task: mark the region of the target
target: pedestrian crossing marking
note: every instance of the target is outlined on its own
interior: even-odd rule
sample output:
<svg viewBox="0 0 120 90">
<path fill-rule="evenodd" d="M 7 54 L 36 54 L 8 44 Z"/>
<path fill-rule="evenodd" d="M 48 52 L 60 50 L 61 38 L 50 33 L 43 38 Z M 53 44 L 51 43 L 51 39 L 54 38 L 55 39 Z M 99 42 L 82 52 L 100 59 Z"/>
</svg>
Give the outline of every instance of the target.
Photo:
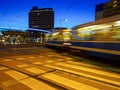
<svg viewBox="0 0 120 90">
<path fill-rule="evenodd" d="M 9 62 L 10 61 L 14 61 L 11 59 L 4 59 L 4 61 Z"/>
<path fill-rule="evenodd" d="M 3 85 L 7 87 L 10 86 L 20 83 L 18 81 L 14 80 L 8 80 L 0 83 L 4 84 Z"/>
<path fill-rule="evenodd" d="M 36 74 L 44 73 L 46 71 L 41 70 L 37 68 L 32 67 L 30 68 L 26 68 L 25 70 L 29 71 Z"/>
<path fill-rule="evenodd" d="M 53 62 L 55 61 L 45 61 L 49 63 Z"/>
<path fill-rule="evenodd" d="M 24 68 L 22 67 L 27 67 L 29 65 L 25 64 L 16 65 L 19 67 Z"/>
<path fill-rule="evenodd" d="M 32 78 L 28 78 L 28 79 L 21 80 L 20 82 L 25 85 L 32 89 L 33 90 L 58 90 L 54 88 L 49 86 L 48 85 L 37 80 Z"/>
<path fill-rule="evenodd" d="M 32 59 L 36 57 L 28 57 Z"/>
<path fill-rule="evenodd" d="M 95 87 L 91 87 L 91 86 L 80 83 L 69 79 L 65 78 L 61 76 L 56 75 L 51 73 L 43 75 L 42 76 L 53 81 L 61 84 L 76 90 L 100 90 L 96 88 Z"/>
<path fill-rule="evenodd" d="M 16 58 L 16 60 L 24 60 L 24 58 Z"/>
<path fill-rule="evenodd" d="M 67 63 L 77 65 L 83 65 L 89 67 L 87 66 L 98 68 L 102 69 L 101 68 L 93 65 L 84 63 L 73 61 L 66 61 Z"/>
<path fill-rule="evenodd" d="M 72 58 L 67 58 L 69 57 L 65 58 L 69 60 L 74 59 Z"/>
<path fill-rule="evenodd" d="M 120 78 L 120 75 L 116 74 L 114 74 L 107 72 L 99 70 L 97 70 L 85 67 L 78 66 L 69 64 L 61 63 L 56 63 L 56 65 L 59 65 L 72 68 L 76 69 L 90 72 L 103 75 L 109 76 L 113 77 Z"/>
<path fill-rule="evenodd" d="M 65 71 L 79 75 L 86 77 L 87 77 L 101 81 L 108 82 L 106 83 L 111 83 L 115 85 L 120 86 L 120 82 L 109 80 L 104 78 L 91 75 L 79 72 L 71 70 L 65 68 L 57 67 L 59 66 L 55 66 L 51 65 L 53 66 L 49 65 L 43 65 L 51 68 L 53 68 Z"/>
<path fill-rule="evenodd" d="M 65 59 L 57 59 L 57 61 L 63 61 Z"/>
<path fill-rule="evenodd" d="M 4 67 L 0 67 L 0 70 L 5 70 L 9 68 Z"/>
<path fill-rule="evenodd" d="M 13 78 L 17 80 L 20 80 L 28 77 L 28 76 L 19 72 L 11 70 L 12 71 L 6 71 L 5 73 Z"/>
<path fill-rule="evenodd" d="M 46 56 L 50 56 L 50 57 L 55 55 L 48 55 Z"/>
<path fill-rule="evenodd" d="M 45 57 L 43 56 L 37 56 L 40 57 Z"/>
<path fill-rule="evenodd" d="M 34 62 L 34 64 L 40 65 L 38 64 L 44 64 L 40 62 Z"/>
</svg>

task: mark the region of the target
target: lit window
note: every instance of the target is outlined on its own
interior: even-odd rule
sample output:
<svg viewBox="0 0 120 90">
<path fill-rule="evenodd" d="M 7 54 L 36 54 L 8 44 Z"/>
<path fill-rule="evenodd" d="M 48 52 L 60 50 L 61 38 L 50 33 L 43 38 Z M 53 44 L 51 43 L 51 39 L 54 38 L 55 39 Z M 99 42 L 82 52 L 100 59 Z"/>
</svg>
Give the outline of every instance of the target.
<svg viewBox="0 0 120 90">
<path fill-rule="evenodd" d="M 117 4 L 114 4 L 113 6 L 114 8 L 117 7 Z"/>
<path fill-rule="evenodd" d="M 114 4 L 118 2 L 115 0 L 113 3 L 114 3 Z"/>
<path fill-rule="evenodd" d="M 40 15 L 40 13 L 37 13 L 37 15 Z"/>
</svg>

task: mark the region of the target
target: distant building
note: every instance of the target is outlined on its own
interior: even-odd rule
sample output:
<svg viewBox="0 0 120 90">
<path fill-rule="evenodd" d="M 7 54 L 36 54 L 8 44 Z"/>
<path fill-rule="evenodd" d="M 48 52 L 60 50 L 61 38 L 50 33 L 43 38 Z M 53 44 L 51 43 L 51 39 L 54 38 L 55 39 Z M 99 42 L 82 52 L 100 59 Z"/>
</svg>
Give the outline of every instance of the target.
<svg viewBox="0 0 120 90">
<path fill-rule="evenodd" d="M 104 4 L 104 8 L 103 13 L 104 11 L 104 17 L 103 15 L 104 18 L 107 17 L 115 15 L 120 14 L 120 0 L 111 0 L 111 1 Z"/>
<path fill-rule="evenodd" d="M 54 27 L 54 12 L 52 8 L 44 8 L 40 9 L 37 7 L 33 7 L 29 13 L 29 28 L 43 29 L 46 30 L 52 30 Z"/>
<path fill-rule="evenodd" d="M 111 1 L 104 3 L 96 5 L 96 12 L 95 10 L 96 14 L 95 12 L 95 18 L 96 20 L 99 19 L 105 18 L 119 14 L 120 14 L 120 0 L 111 0 Z"/>
<path fill-rule="evenodd" d="M 57 27 L 53 29 L 53 32 L 60 31 L 60 30 L 69 29 L 65 27 Z"/>
<path fill-rule="evenodd" d="M 102 19 L 103 17 L 103 9 L 104 3 L 96 5 L 95 16 L 96 21 L 98 19 Z"/>
</svg>

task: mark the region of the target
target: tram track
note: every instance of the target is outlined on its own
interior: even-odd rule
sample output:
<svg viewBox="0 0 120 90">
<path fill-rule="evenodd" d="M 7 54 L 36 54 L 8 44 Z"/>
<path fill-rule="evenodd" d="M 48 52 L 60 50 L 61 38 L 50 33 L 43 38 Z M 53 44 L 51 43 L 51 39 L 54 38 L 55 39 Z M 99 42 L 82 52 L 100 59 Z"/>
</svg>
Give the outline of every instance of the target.
<svg viewBox="0 0 120 90">
<path fill-rule="evenodd" d="M 0 64 L 0 66 L 4 67 L 17 72 L 28 76 L 27 78 L 31 78 L 38 80 L 41 82 L 42 82 L 48 85 L 57 89 L 58 90 L 67 90 L 67 89 L 58 85 L 54 83 L 50 82 L 47 80 L 40 78 L 36 77 L 40 75 L 38 75 L 34 76 L 21 71 L 11 67 L 3 65 Z M 50 72 L 54 72 L 54 70 L 44 73 L 43 74 L 49 73 Z M 26 78 L 22 78 L 25 79 L 26 79 Z M 22 79 L 21 78 L 21 80 L 22 80 Z M 42 75 L 42 74 L 41 74 L 41 75 Z"/>
<path fill-rule="evenodd" d="M 77 76 L 83 78 L 90 79 L 88 80 L 96 81 L 100 83 L 104 83 L 105 84 L 114 86 L 120 88 L 120 86 L 115 84 L 110 83 L 102 80 L 103 81 L 95 79 L 90 77 L 84 76 L 77 73 L 75 73 L 66 69 L 62 69 L 56 68 L 50 66 L 44 65 L 39 65 L 33 64 L 29 62 L 21 60 L 12 59 L 14 61 L 16 61 L 29 64 L 31 65 L 40 66 L 44 66 L 45 67 L 53 69 L 51 70 L 41 74 L 35 75 L 31 75 L 19 70 L 8 66 L 2 65 L 0 64 L 2 66 L 8 68 L 12 70 L 14 70 L 21 73 L 33 78 L 34 78 L 43 82 L 44 82 L 49 85 L 50 83 L 51 86 L 55 86 L 56 87 L 61 88 L 61 90 L 68 90 L 66 88 L 62 87 L 57 84 L 50 82 L 50 81 L 43 78 L 38 78 L 38 76 L 41 76 L 48 73 L 51 73 L 57 70 L 67 73 L 71 75 Z M 8 58 L 6 59 L 10 59 L 11 58 Z"/>
<path fill-rule="evenodd" d="M 69 73 L 67 74 L 71 75 L 85 79 L 87 79 L 94 82 L 94 81 L 100 83 L 111 86 L 115 87 L 120 88 L 120 86 L 112 83 L 107 82 L 102 80 L 103 81 L 99 80 L 89 77 L 87 77 L 83 75 L 78 74 L 80 73 L 80 71 L 78 72 L 74 71 L 69 68 L 67 69 L 66 67 L 66 70 L 63 66 L 62 68 L 57 67 L 59 66 L 55 67 L 56 63 L 55 65 L 49 65 L 48 63 L 46 64 L 43 63 L 38 65 L 34 63 L 32 63 L 32 59 L 33 61 L 35 60 L 40 57 L 36 56 L 38 55 L 33 54 L 29 56 L 28 54 L 26 57 L 26 59 L 25 57 L 22 61 L 22 56 L 23 58 L 24 56 L 25 55 L 21 56 L 20 55 L 21 61 L 19 58 L 18 60 L 18 56 L 16 57 L 7 57 L 2 59 L 6 59 L 7 60 L 8 58 L 8 62 L 10 59 L 11 61 L 7 63 L 9 64 L 7 64 L 3 63 L 2 65 L 2 61 L 0 65 L 4 67 L 9 68 L 11 70 L 13 70 L 28 76 L 29 77 L 33 78 L 40 81 L 41 82 L 47 83 L 46 84 L 56 88 L 56 89 L 60 88 L 60 90 L 67 90 L 69 89 L 57 83 L 53 82 L 48 79 L 44 78 L 45 76 L 53 73 L 57 71 L 61 71 L 63 73 Z M 40 66 L 45 67 L 51 69 L 49 70 L 39 74 L 34 75 L 26 72 L 22 70 L 22 67 L 21 70 L 17 68 L 16 68 L 13 66 L 11 66 L 13 62 L 14 64 L 15 62 L 19 62 L 23 64 L 29 64 L 29 65 L 34 67 L 35 66 Z M 65 62 L 62 60 L 61 59 L 60 63 L 66 63 L 66 60 Z M 28 56 L 30 60 L 27 60 L 29 59 L 27 58 Z M 69 56 L 68 53 L 66 56 Z M 88 66 L 85 68 L 89 68 Z M 65 52 L 62 53 L 65 54 Z M 52 59 L 52 58 L 53 57 L 49 58 Z M 55 62 L 58 63 L 60 62 Z M 84 67 L 86 66 L 81 66 Z M 62 55 L 64 56 L 66 55 Z M 34 59 L 35 57 L 36 59 Z M 74 63 L 73 65 L 75 65 Z"/>
</svg>

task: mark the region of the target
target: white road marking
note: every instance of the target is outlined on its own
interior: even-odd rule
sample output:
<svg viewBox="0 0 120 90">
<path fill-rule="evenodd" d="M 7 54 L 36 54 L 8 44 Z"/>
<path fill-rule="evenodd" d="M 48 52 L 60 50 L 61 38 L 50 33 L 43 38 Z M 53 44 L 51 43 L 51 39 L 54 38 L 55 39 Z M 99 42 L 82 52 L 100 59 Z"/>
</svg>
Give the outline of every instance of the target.
<svg viewBox="0 0 120 90">
<path fill-rule="evenodd" d="M 37 80 L 32 78 L 28 78 L 28 79 L 21 80 L 20 82 L 27 86 L 33 90 L 58 90 L 54 88 L 49 86 L 48 85 L 41 82 Z"/>
<path fill-rule="evenodd" d="M 9 68 L 4 67 L 0 67 L 0 70 L 7 70 Z"/>
<path fill-rule="evenodd" d="M 33 73 L 38 74 L 46 72 L 37 68 L 31 67 L 32 68 L 28 68 L 24 69 L 27 70 Z"/>
<path fill-rule="evenodd" d="M 114 74 L 107 72 L 99 70 L 92 69 L 87 67 L 78 66 L 69 64 L 61 63 L 57 63 L 55 64 L 59 65 L 72 68 L 85 71 L 94 73 L 103 75 L 108 76 L 117 77 L 115 78 L 120 78 L 120 75 L 116 74 Z"/>
<path fill-rule="evenodd" d="M 9 62 L 10 61 L 14 61 L 11 59 L 4 59 L 4 61 Z"/>
<path fill-rule="evenodd" d="M 46 56 L 50 56 L 50 57 L 55 55 L 48 55 Z"/>
<path fill-rule="evenodd" d="M 57 59 L 57 61 L 63 61 L 65 59 Z"/>
<path fill-rule="evenodd" d="M 53 62 L 55 61 L 45 61 L 49 63 Z"/>
<path fill-rule="evenodd" d="M 120 82 L 110 80 L 99 77 L 87 74 L 86 74 L 72 70 L 67 69 L 56 66 L 51 65 L 53 66 L 49 65 L 43 65 L 51 68 L 53 68 L 65 71 L 76 74 L 80 75 L 86 77 L 84 76 L 91 78 L 102 81 L 107 82 L 120 86 Z"/>
<path fill-rule="evenodd" d="M 32 59 L 36 57 L 28 57 Z"/>
<path fill-rule="evenodd" d="M 77 65 L 82 65 L 87 66 L 100 68 L 101 70 L 101 68 L 94 65 L 84 63 L 73 61 L 65 61 L 68 63 L 74 65 L 72 64 Z"/>
<path fill-rule="evenodd" d="M 17 80 L 20 80 L 28 77 L 28 76 L 19 72 L 11 70 L 12 71 L 6 71 L 5 73 L 13 78 Z"/>
<path fill-rule="evenodd" d="M 69 60 L 74 59 L 72 58 L 67 58 L 69 57 L 65 58 Z"/>
<path fill-rule="evenodd" d="M 27 67 L 29 65 L 25 64 L 21 64 L 19 65 L 16 66 L 23 68 L 21 67 Z"/>
<path fill-rule="evenodd" d="M 45 57 L 43 56 L 37 56 L 40 57 Z"/>
<path fill-rule="evenodd" d="M 7 87 L 10 86 L 20 83 L 18 81 L 14 80 L 8 80 L 0 83 L 4 84 L 3 85 Z"/>
<path fill-rule="evenodd" d="M 24 60 L 26 58 L 16 58 L 16 60 Z"/>
<path fill-rule="evenodd" d="M 73 89 L 78 90 L 100 90 L 94 87 L 91 87 L 91 86 L 80 83 L 69 79 L 65 78 L 64 77 L 53 74 L 49 74 L 51 73 L 43 75 L 42 76 L 55 82 L 59 83 L 68 87 L 73 88 L 71 90 Z"/>
<path fill-rule="evenodd" d="M 34 64 L 35 64 L 39 65 L 44 63 L 39 62 L 34 62 Z"/>
</svg>

